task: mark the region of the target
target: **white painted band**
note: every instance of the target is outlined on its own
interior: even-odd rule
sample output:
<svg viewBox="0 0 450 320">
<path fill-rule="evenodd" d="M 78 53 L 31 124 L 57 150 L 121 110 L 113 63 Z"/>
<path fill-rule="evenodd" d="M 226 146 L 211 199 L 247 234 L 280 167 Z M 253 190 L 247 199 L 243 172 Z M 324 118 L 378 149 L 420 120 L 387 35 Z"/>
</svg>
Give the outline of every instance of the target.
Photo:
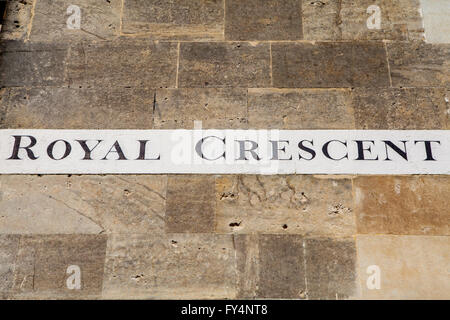
<svg viewBox="0 0 450 320">
<path fill-rule="evenodd" d="M 7 174 L 181 174 L 365 174 L 450 174 L 450 130 L 425 131 L 375 130 L 63 130 L 7 129 L 0 131 L 0 174 Z"/>
</svg>

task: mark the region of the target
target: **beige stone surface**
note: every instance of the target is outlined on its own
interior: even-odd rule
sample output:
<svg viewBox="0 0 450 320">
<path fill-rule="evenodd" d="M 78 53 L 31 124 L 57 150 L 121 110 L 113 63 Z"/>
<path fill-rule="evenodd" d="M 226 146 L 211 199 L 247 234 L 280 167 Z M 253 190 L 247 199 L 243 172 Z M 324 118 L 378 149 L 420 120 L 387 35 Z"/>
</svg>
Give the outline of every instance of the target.
<svg viewBox="0 0 450 320">
<path fill-rule="evenodd" d="M 165 236 L 155 236 L 147 233 L 136 235 L 114 235 L 109 238 L 107 251 L 103 292 L 104 299 L 210 299 L 234 298 L 236 294 L 235 270 L 235 257 L 232 235 L 192 234 L 176 234 Z"/>
<path fill-rule="evenodd" d="M 0 87 L 31 86 L 56 86 L 64 84 L 65 68 L 65 64 L 67 60 L 68 52 L 66 44 L 62 43 L 53 43 L 49 44 L 33 43 L 18 41 L 2 41 L 0 44 Z"/>
<path fill-rule="evenodd" d="M 302 0 L 303 35 L 305 40 L 340 40 L 342 37 L 342 33 L 340 27 L 342 23 L 340 15 L 340 5 L 341 1 L 331 0 Z"/>
<path fill-rule="evenodd" d="M 148 0 L 123 0 L 122 35 L 144 36 L 154 39 L 213 40 L 223 40 L 224 36 L 224 5 L 223 0 L 194 0 L 184 1 L 170 0 L 166 1 Z"/>
<path fill-rule="evenodd" d="M 385 87 L 389 86 L 388 68 L 385 49 L 383 43 L 379 42 L 329 42 L 297 43 L 272 43 L 272 64 L 273 86 L 279 88 L 330 88 L 353 87 Z"/>
<path fill-rule="evenodd" d="M 154 127 L 160 129 L 194 129 L 194 121 L 201 121 L 202 128 L 207 129 L 246 129 L 248 124 L 247 103 L 247 90 L 238 88 L 182 88 L 180 89 L 161 89 L 156 91 L 156 103 L 154 113 Z"/>
<path fill-rule="evenodd" d="M 387 49 L 391 75 L 392 81 L 392 86 L 397 87 L 449 87 L 450 81 L 450 44 L 428 44 L 421 42 L 393 42 L 387 44 Z"/>
<path fill-rule="evenodd" d="M 152 129 L 153 117 L 154 90 L 146 88 L 141 89 L 125 88 L 72 88 L 40 87 L 42 88 L 12 88 L 4 93 L 4 99 L 0 102 L 4 110 L 4 115 L 0 121 L 0 127 L 6 128 L 67 129 Z"/>
<path fill-rule="evenodd" d="M 357 239 L 358 261 L 358 272 L 362 298 L 367 299 L 450 299 L 449 267 L 450 240 L 448 236 L 377 236 L 359 235 Z M 367 279 L 371 275 L 367 273 L 367 268 L 373 265 L 380 267 L 380 289 L 369 290 L 367 286 Z"/>
<path fill-rule="evenodd" d="M 450 198 L 446 195 L 450 194 L 450 178 L 446 176 L 409 176 L 399 177 L 378 176 L 368 177 L 359 177 L 354 180 L 355 196 L 355 208 L 358 233 L 367 234 L 432 235 L 450 235 L 450 228 L 449 224 L 450 218 Z"/>
<path fill-rule="evenodd" d="M 200 42 L 186 43 L 181 43 L 179 67 L 179 87 L 242 87 L 246 88 L 251 87 L 270 87 L 270 47 L 268 43 L 236 42 Z"/>
<path fill-rule="evenodd" d="M 224 176 L 216 178 L 216 231 L 220 233 L 259 233 L 298 234 L 310 236 L 349 236 L 355 234 L 355 222 L 353 214 L 353 209 L 351 189 L 351 180 L 347 179 L 320 178 L 299 175 L 291 176 L 263 176 L 244 175 L 240 176 Z"/>
<path fill-rule="evenodd" d="M 68 234 L 131 233 L 150 232 L 154 234 L 161 234 L 164 230 L 165 194 L 167 180 L 165 176 L 54 176 L 36 176 L 4 175 L 0 178 L 0 234 Z"/>
<path fill-rule="evenodd" d="M 225 19 L 225 38 L 228 40 L 297 40 L 302 39 L 302 0 L 286 0 L 282 1 L 272 0 L 248 0 L 244 1 L 236 0 L 225 0 L 225 7 L 226 12 Z"/>
<path fill-rule="evenodd" d="M 13 272 L 9 274 L 12 286 L 5 298 L 22 299 L 93 299 L 101 297 L 106 246 L 106 235 L 40 235 L 38 236 L 21 236 L 13 267 Z M 67 273 L 68 266 L 78 266 L 80 270 L 81 289 L 68 289 L 67 280 L 72 273 Z"/>
<path fill-rule="evenodd" d="M 446 128 L 446 117 L 448 117 L 445 89 L 441 88 L 384 88 L 371 89 L 355 89 L 352 93 L 352 106 L 354 110 L 356 126 L 357 129 L 372 130 L 392 129 L 403 130 L 437 130 Z"/>
<path fill-rule="evenodd" d="M 79 43 L 75 44 L 71 47 L 70 56 L 67 67 L 66 76 L 68 82 L 71 86 L 80 87 L 105 87 L 110 86 L 155 88 L 176 86 L 177 64 L 177 60 L 178 52 L 176 43 L 166 42 L 155 42 L 143 40 L 127 39 L 113 42 L 101 42 Z"/>
<path fill-rule="evenodd" d="M 119 36 L 120 14 L 122 0 L 95 1 L 85 0 L 35 0 L 36 4 L 33 10 L 33 16 L 29 40 L 39 42 L 43 41 L 54 42 L 61 42 L 87 40 L 111 40 Z M 69 29 L 67 21 L 72 16 L 67 11 L 71 5 L 77 5 L 80 9 L 80 29 Z"/>
<path fill-rule="evenodd" d="M 357 295 L 356 253 L 355 242 L 353 238 L 342 238 L 340 239 L 330 238 L 305 239 L 305 260 L 307 279 L 307 295 L 309 299 L 316 299 L 339 300 L 352 298 Z"/>
<path fill-rule="evenodd" d="M 342 39 L 357 40 L 367 39 L 374 40 L 386 39 L 393 40 L 422 40 L 424 31 L 420 11 L 420 5 L 419 0 L 398 0 L 394 1 L 390 0 L 342 0 L 339 14 L 342 23 L 339 26 L 342 33 Z M 367 8 L 372 5 L 379 5 L 381 16 L 381 30 L 367 28 L 367 21 L 372 14 L 367 13 Z"/>
<path fill-rule="evenodd" d="M 350 98 L 350 90 L 344 89 L 249 89 L 248 101 L 249 117 L 249 128 L 254 129 L 287 129 L 291 130 L 312 129 L 354 129 L 354 118 Z"/>
<path fill-rule="evenodd" d="M 385 39 L 390 40 L 422 40 L 424 31 L 421 16 L 419 10 L 419 0 L 398 0 L 396 1 L 386 0 L 323 0 L 319 1 L 303 0 L 303 20 L 304 38 L 310 40 L 381 40 Z M 376 5 L 380 8 L 381 18 L 381 29 L 369 29 L 367 26 L 367 21 L 372 15 L 366 11 L 372 5 Z"/>
<path fill-rule="evenodd" d="M 7 299 L 11 292 L 13 287 L 14 281 L 14 275 L 15 263 L 19 248 L 20 235 L 0 235 L 0 299 Z"/>
<path fill-rule="evenodd" d="M 167 200 L 165 220 L 166 222 L 166 231 L 170 233 L 211 233 L 214 231 L 215 217 L 215 211 L 214 192 L 215 180 L 214 176 L 208 175 L 203 176 L 183 175 L 178 175 L 174 176 L 169 176 L 167 187 Z"/>
</svg>

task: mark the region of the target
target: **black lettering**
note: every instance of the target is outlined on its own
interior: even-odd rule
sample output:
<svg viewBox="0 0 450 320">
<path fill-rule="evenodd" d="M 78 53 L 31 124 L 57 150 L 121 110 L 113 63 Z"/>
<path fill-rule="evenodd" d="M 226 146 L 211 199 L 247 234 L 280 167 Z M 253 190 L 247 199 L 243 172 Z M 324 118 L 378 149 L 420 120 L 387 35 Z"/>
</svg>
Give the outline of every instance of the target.
<svg viewBox="0 0 450 320">
<path fill-rule="evenodd" d="M 115 160 L 127 160 L 127 159 L 124 154 L 118 141 L 116 141 L 108 152 L 102 160 L 108 160 L 107 158 L 109 154 L 113 152 L 118 154 L 118 159 Z"/>
<path fill-rule="evenodd" d="M 347 141 L 346 141 L 333 140 L 329 141 L 323 145 L 322 150 L 323 154 L 328 158 L 332 160 L 338 161 L 343 159 L 346 158 L 348 159 L 348 153 L 347 151 L 346 155 L 338 159 L 334 158 L 330 156 L 328 148 L 329 148 L 330 143 L 334 142 L 338 142 L 342 144 L 346 147 L 347 147 Z"/>
<path fill-rule="evenodd" d="M 146 150 L 146 145 L 149 140 L 138 140 L 138 141 L 140 145 L 139 157 L 135 160 L 160 160 L 160 155 L 157 156 L 159 157 L 152 159 L 147 159 L 145 158 Z"/>
<path fill-rule="evenodd" d="M 425 146 L 426 154 L 427 157 L 426 158 L 424 161 L 436 161 L 436 159 L 434 159 L 432 151 L 432 147 L 431 143 L 438 143 L 439 145 L 441 144 L 440 141 L 435 141 L 421 140 L 417 140 L 419 141 L 415 141 L 415 145 L 416 144 L 419 142 L 423 142 Z"/>
<path fill-rule="evenodd" d="M 364 142 L 369 142 L 373 144 L 375 144 L 375 142 L 371 140 L 355 140 L 358 150 L 358 157 L 354 160 L 378 160 L 378 156 L 374 159 L 369 159 L 365 158 L 365 151 L 368 151 L 370 154 L 372 151 L 370 146 L 369 146 L 366 148 L 365 149 Z"/>
<path fill-rule="evenodd" d="M 210 161 L 214 161 L 219 159 L 223 157 L 225 159 L 226 154 L 224 150 L 223 154 L 214 159 L 208 159 L 203 153 L 203 149 L 202 151 L 203 144 L 207 139 L 211 138 L 215 138 L 221 141 L 225 144 L 225 138 L 222 139 L 216 136 L 210 136 L 203 138 L 199 141 L 197 143 L 195 147 L 195 149 L 198 155 L 203 159 L 209 160 Z"/>
<path fill-rule="evenodd" d="M 49 145 L 47 149 L 47 153 L 50 158 L 54 160 L 61 160 L 65 158 L 71 153 L 71 148 L 72 150 L 70 143 L 64 140 L 56 140 Z M 65 146 L 65 150 L 64 154 L 61 158 L 57 159 L 55 158 L 53 154 L 53 150 L 57 142 L 64 142 Z"/>
<path fill-rule="evenodd" d="M 271 160 L 292 160 L 292 156 L 289 157 L 291 158 L 285 159 L 279 159 L 279 151 L 283 151 L 285 154 L 286 150 L 286 146 L 285 146 L 280 149 L 279 147 L 279 143 L 287 143 L 287 145 L 289 145 L 289 141 L 285 140 L 282 140 L 278 141 L 269 141 L 272 145 L 272 154 L 273 156 Z"/>
<path fill-rule="evenodd" d="M 245 157 L 246 152 L 250 152 L 250 153 L 255 160 L 261 160 L 255 151 L 258 147 L 258 145 L 256 142 L 249 140 L 237 140 L 235 141 L 239 143 L 240 151 L 240 155 L 238 159 L 235 160 L 250 160 Z M 246 142 L 248 142 L 251 144 L 251 148 L 247 150 L 245 147 Z"/>
<path fill-rule="evenodd" d="M 91 149 L 87 146 L 87 140 L 74 140 L 76 141 L 80 144 L 83 149 L 85 153 L 85 155 L 83 159 L 81 160 L 92 160 L 91 155 L 92 151 L 104 140 L 97 140 L 97 144 Z"/>
<path fill-rule="evenodd" d="M 383 141 L 385 144 L 386 153 L 386 157 L 385 161 L 391 161 L 391 159 L 389 157 L 388 146 L 403 158 L 408 161 L 407 148 L 405 143 L 409 141 L 401 141 L 404 145 L 404 150 L 400 149 L 400 148 L 390 141 L 383 140 Z"/>
<path fill-rule="evenodd" d="M 33 136 L 17 136 L 13 136 L 15 140 L 13 149 L 11 157 L 7 159 L 10 160 L 23 160 L 19 157 L 19 153 L 20 149 L 24 149 L 27 153 L 29 159 L 34 160 L 38 159 L 38 157 L 36 157 L 31 149 L 32 147 L 36 145 L 37 141 Z M 30 139 L 30 143 L 28 146 L 24 147 L 21 146 L 21 138 L 26 137 Z"/>
<path fill-rule="evenodd" d="M 298 147 L 302 150 L 307 152 L 311 154 L 311 158 L 307 159 L 309 158 L 302 157 L 299 153 L 299 160 L 304 159 L 309 161 L 314 159 L 316 155 L 316 152 L 312 149 L 304 145 L 304 142 L 309 142 L 313 147 L 313 140 L 309 141 L 310 140 L 303 140 L 299 142 Z"/>
</svg>

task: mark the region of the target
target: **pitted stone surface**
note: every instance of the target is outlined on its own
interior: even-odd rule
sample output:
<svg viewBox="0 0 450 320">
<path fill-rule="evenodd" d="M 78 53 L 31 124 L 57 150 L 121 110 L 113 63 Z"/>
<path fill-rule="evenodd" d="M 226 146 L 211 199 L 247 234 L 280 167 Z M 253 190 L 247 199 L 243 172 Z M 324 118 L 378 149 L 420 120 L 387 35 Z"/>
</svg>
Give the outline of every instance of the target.
<svg viewBox="0 0 450 320">
<path fill-rule="evenodd" d="M 272 0 L 248 0 L 244 1 L 236 0 L 225 0 L 226 8 L 225 35 L 226 40 L 298 40 L 303 38 L 302 33 L 302 17 L 301 0 L 286 0 L 282 1 Z"/>
<path fill-rule="evenodd" d="M 320 88 L 353 87 L 389 87 L 389 76 L 385 50 L 382 42 L 319 42 L 315 43 L 277 43 L 272 45 L 273 77 L 273 87 L 284 88 Z"/>
<path fill-rule="evenodd" d="M 450 198 L 443 195 L 450 194 L 450 179 L 446 176 L 422 176 L 414 177 L 359 177 L 354 181 L 355 191 L 355 205 L 358 233 L 365 234 L 424 235 L 450 235 L 450 228 L 448 222 L 450 218 Z"/>
<path fill-rule="evenodd" d="M 355 89 L 352 93 L 352 104 L 355 114 L 356 129 L 380 130 L 387 129 L 408 130 L 406 129 L 420 130 L 445 129 L 446 116 L 448 116 L 445 89 L 441 88 L 406 88 L 402 89 L 398 88 L 374 89 Z"/>
<path fill-rule="evenodd" d="M 202 128 L 207 129 L 229 129 L 231 128 L 242 129 L 246 127 L 248 121 L 247 108 L 247 90 L 239 88 L 183 88 L 181 89 L 161 89 L 156 91 L 156 101 L 154 119 L 154 127 L 160 129 L 190 129 L 194 128 L 194 121 L 201 121 Z"/>
<path fill-rule="evenodd" d="M 193 40 L 198 39 L 219 40 L 223 40 L 224 10 L 223 0 L 209 0 L 207 1 L 201 0 L 179 1 L 173 0 L 166 1 L 148 0 L 123 0 L 122 33 L 126 35 L 146 36 L 155 39 L 174 39 Z"/>
<path fill-rule="evenodd" d="M 319 89 L 306 89 L 302 90 L 294 89 L 249 89 L 248 103 L 249 115 L 249 128 L 256 129 L 287 129 L 291 130 L 312 129 L 354 129 L 354 121 L 353 110 L 350 99 L 350 90 L 344 89 L 327 89 L 323 90 Z"/>
<path fill-rule="evenodd" d="M 8 273 L 7 283 L 12 283 L 11 289 L 7 291 L 6 298 L 21 299 L 85 299 L 95 299 L 101 296 L 106 245 L 106 236 L 102 235 L 49 235 L 47 236 L 21 236 L 14 262 L 9 264 L 13 266 L 13 272 Z M 66 281 L 68 276 L 67 271 L 70 266 L 77 266 L 80 271 L 81 285 L 79 290 L 72 290 L 68 288 Z M 6 265 L 1 260 L 2 268 L 8 266 L 8 257 L 6 257 Z M 6 241 L 11 241 L 11 236 L 7 236 Z M 12 249 L 16 248 L 16 244 L 11 244 Z M 6 240 L 2 240 L 3 245 Z"/>
<path fill-rule="evenodd" d="M 146 88 L 88 88 L 71 88 L 41 87 L 39 88 L 13 88 L 5 92 L 1 105 L 5 108 L 4 115 L 0 121 L 0 127 L 6 128 L 69 129 L 152 129 L 153 117 L 154 90 Z M 23 117 L 24 113 L 28 116 Z"/>
<path fill-rule="evenodd" d="M 179 87 L 266 87 L 270 86 L 270 45 L 265 43 L 229 42 L 213 42 L 207 43 L 201 42 L 193 43 L 181 43 L 179 77 Z"/>
<path fill-rule="evenodd" d="M 297 234 L 317 236 L 331 235 L 336 236 L 349 236 L 355 233 L 352 198 L 350 192 L 352 187 L 350 179 L 324 179 L 307 176 L 250 176 L 245 175 L 232 177 L 228 176 L 219 177 L 216 181 L 216 217 L 217 221 L 216 230 L 220 233 L 228 232 L 239 233 L 262 233 Z"/>
<path fill-rule="evenodd" d="M 108 86 L 125 87 L 175 87 L 176 83 L 177 65 L 177 46 L 175 43 L 163 42 L 154 42 L 142 40 L 133 40 L 128 39 L 115 42 L 83 43 L 77 44 L 71 47 L 70 56 L 67 66 L 67 75 L 68 83 L 72 86 L 87 86 L 104 87 Z"/>
<path fill-rule="evenodd" d="M 33 10 L 33 19 L 32 28 L 29 37 L 30 41 L 43 42 L 41 41 L 56 42 L 76 41 L 85 40 L 110 40 L 115 38 L 119 35 L 121 0 L 98 1 L 94 2 L 87 0 L 35 0 L 36 4 Z M 74 5 L 80 9 L 80 29 L 72 29 L 68 27 L 74 18 L 75 11 L 69 9 Z"/>
<path fill-rule="evenodd" d="M 165 176 L 65 176 L 19 176 L 9 175 L 0 177 L 1 194 L 0 205 L 0 234 L 75 234 L 84 233 L 90 234 L 109 233 L 138 233 L 151 232 L 155 234 L 161 234 L 164 230 L 165 194 L 167 180 Z"/>
<path fill-rule="evenodd" d="M 108 299 L 112 298 L 169 299 L 211 299 L 234 298 L 236 293 L 235 272 L 235 258 L 232 239 L 230 235 L 195 234 L 158 236 L 139 234 L 141 235 L 114 235 L 109 240 L 106 260 L 103 298 Z"/>
</svg>

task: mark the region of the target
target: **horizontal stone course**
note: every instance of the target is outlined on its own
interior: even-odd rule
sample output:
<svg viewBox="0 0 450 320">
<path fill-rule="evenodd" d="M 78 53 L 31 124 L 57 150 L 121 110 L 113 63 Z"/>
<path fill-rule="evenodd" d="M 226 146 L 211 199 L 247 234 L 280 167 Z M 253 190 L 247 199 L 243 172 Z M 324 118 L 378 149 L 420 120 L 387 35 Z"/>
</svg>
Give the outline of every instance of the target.
<svg viewBox="0 0 450 320">
<path fill-rule="evenodd" d="M 393 87 L 444 87 L 448 88 L 450 83 L 450 44 L 429 44 L 421 42 L 393 42 L 387 44 L 387 49 L 392 82 Z"/>
<path fill-rule="evenodd" d="M 15 128 L 38 129 L 152 129 L 153 119 L 154 90 L 146 88 L 125 88 L 121 87 L 97 88 L 35 87 L 33 88 L 12 88 L 5 91 L 1 104 L 5 110 L 4 115 L 0 121 L 0 127 L 11 129 Z"/>
<path fill-rule="evenodd" d="M 103 275 L 106 247 L 106 237 L 102 235 L 59 235 L 37 236 L 8 236 L 0 235 L 0 247 L 2 251 L 0 258 L 0 275 L 3 281 L 0 294 L 4 299 L 78 299 L 82 298 L 91 299 L 100 298 L 102 289 Z M 70 290 L 67 285 L 67 279 L 71 275 L 70 266 L 76 266 L 80 269 L 80 290 Z"/>
<path fill-rule="evenodd" d="M 199 0 L 181 1 L 171 0 L 167 1 L 145 0 L 124 0 L 123 5 L 122 28 L 121 33 L 127 35 L 132 35 L 149 37 L 153 39 L 214 40 L 223 40 L 224 18 L 224 7 L 223 0 L 213 0 L 209 1 Z"/>
<path fill-rule="evenodd" d="M 375 176 L 373 177 L 359 177 L 354 180 L 355 196 L 355 208 L 358 233 L 363 234 L 425 235 L 450 235 L 450 228 L 448 222 L 450 218 L 450 200 L 445 195 L 450 193 L 450 179 L 446 176 L 427 176 L 399 177 Z"/>
<path fill-rule="evenodd" d="M 113 0 L 92 2 L 88 0 L 79 0 L 75 1 L 69 0 L 33 0 L 36 2 L 33 11 L 33 19 L 29 37 L 29 41 L 61 42 L 87 40 L 112 40 L 118 37 L 119 33 L 120 20 L 121 0 Z M 80 10 L 80 29 L 72 29 L 68 27 L 68 23 L 74 23 L 75 11 L 71 11 L 69 15 L 67 11 L 72 5 L 78 6 Z"/>
<path fill-rule="evenodd" d="M 179 87 L 187 88 L 198 87 L 270 87 L 270 45 L 267 43 L 261 43 L 257 44 L 249 42 L 181 42 L 179 62 Z"/>
<path fill-rule="evenodd" d="M 225 18 L 225 36 L 226 40 L 298 40 L 303 38 L 302 33 L 302 0 L 286 0 L 282 1 L 272 0 L 248 0 L 244 1 L 234 0 L 225 0 L 226 13 Z"/>
<path fill-rule="evenodd" d="M 220 233 L 232 232 L 237 233 L 259 233 L 300 234 L 310 236 L 349 236 L 355 234 L 355 225 L 351 191 L 352 187 L 350 179 L 324 179 L 303 175 L 288 176 L 224 176 L 216 178 L 216 231 Z"/>
<path fill-rule="evenodd" d="M 350 96 L 351 91 L 348 89 L 276 89 L 249 89 L 248 96 L 249 129 L 284 129 L 288 130 L 317 129 L 354 129 L 354 119 Z"/>
<path fill-rule="evenodd" d="M 72 176 L 68 177 L 63 175 L 49 176 L 36 176 L 4 175 L 0 178 L 0 234 L 83 234 L 122 233 L 129 234 L 150 232 L 154 234 L 164 233 L 165 195 L 168 177 L 155 175 L 149 176 Z"/>
<path fill-rule="evenodd" d="M 357 88 L 352 93 L 352 105 L 355 115 L 356 129 L 373 130 L 384 130 L 388 129 L 407 130 L 422 130 L 445 129 L 447 107 L 445 89 L 441 88 L 365 88 Z"/>
<path fill-rule="evenodd" d="M 382 235 L 378 236 L 362 235 L 357 237 L 358 263 L 358 269 L 361 293 L 363 299 L 441 299 L 450 299 L 450 284 L 448 280 L 448 265 L 450 249 L 450 240 L 448 236 L 392 236 Z M 368 270 L 369 265 L 378 267 L 380 279 L 379 289 L 369 289 L 367 284 L 370 275 L 374 276 L 374 271 Z"/>
<path fill-rule="evenodd" d="M 245 129 L 248 123 L 247 102 L 247 90 L 243 88 L 182 88 L 178 89 L 160 89 L 156 91 L 156 101 L 154 113 L 154 128 L 161 129 L 194 129 L 194 121 L 201 121 L 202 128 L 207 129 Z"/>
<path fill-rule="evenodd" d="M 147 41 L 143 40 L 126 39 L 113 42 L 94 42 L 74 44 L 71 48 L 66 70 L 67 76 L 67 81 L 70 86 L 106 87 L 110 86 L 123 87 L 165 88 L 176 86 L 177 63 L 178 52 L 176 43 Z"/>
<path fill-rule="evenodd" d="M 385 49 L 383 43 L 379 42 L 317 42 L 315 43 L 272 43 L 272 52 L 273 86 L 280 88 L 319 88 L 352 87 L 389 87 L 389 75 Z"/>
<path fill-rule="evenodd" d="M 64 84 L 64 78 L 65 64 L 67 60 L 67 46 L 64 44 L 53 43 L 49 44 L 35 43 L 26 43 L 19 41 L 2 41 L 0 45 L 0 87 L 35 86 L 51 86 Z"/>
</svg>

